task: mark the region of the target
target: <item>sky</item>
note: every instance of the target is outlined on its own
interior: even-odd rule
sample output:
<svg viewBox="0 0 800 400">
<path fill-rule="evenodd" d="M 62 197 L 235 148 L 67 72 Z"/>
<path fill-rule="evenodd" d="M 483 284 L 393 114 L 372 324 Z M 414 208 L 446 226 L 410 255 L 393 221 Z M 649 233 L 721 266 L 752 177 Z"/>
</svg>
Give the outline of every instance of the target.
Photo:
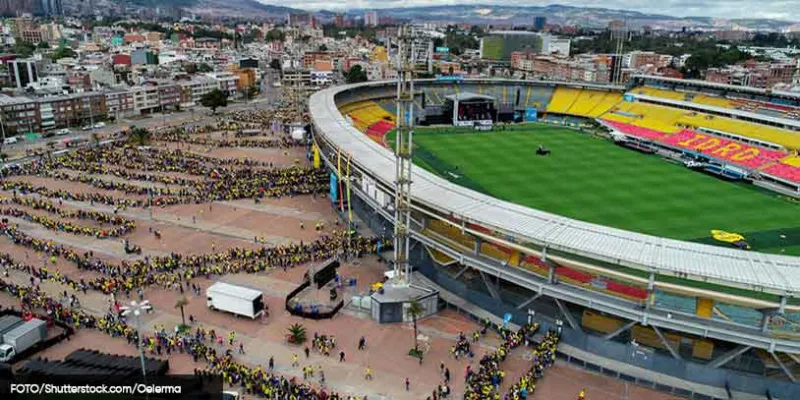
<svg viewBox="0 0 800 400">
<path fill-rule="evenodd" d="M 541 6 L 551 4 L 633 10 L 648 13 L 668 15 L 681 17 L 690 16 L 697 16 L 727 18 L 767 18 L 787 20 L 800 20 L 800 16 L 796 11 L 800 6 L 800 0 L 768 0 L 764 1 L 750 0 L 566 0 L 554 1 L 518 0 L 511 2 L 507 0 L 280 0 L 258 0 L 263 3 L 286 6 L 309 10 L 335 10 L 365 8 L 399 8 L 413 6 L 458 5 L 469 4 L 506 5 L 524 5 Z"/>
</svg>

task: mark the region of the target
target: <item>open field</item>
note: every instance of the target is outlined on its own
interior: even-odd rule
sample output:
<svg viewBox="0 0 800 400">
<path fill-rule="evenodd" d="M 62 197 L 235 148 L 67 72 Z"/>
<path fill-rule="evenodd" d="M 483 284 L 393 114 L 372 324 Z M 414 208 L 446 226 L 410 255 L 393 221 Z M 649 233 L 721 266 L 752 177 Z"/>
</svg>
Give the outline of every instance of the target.
<svg viewBox="0 0 800 400">
<path fill-rule="evenodd" d="M 775 195 L 746 184 L 727 182 L 714 177 L 686 170 L 683 166 L 616 146 L 607 140 L 565 129 L 540 125 L 526 125 L 488 133 L 448 128 L 422 128 L 415 131 L 415 163 L 451 181 L 501 199 L 580 220 L 648 234 L 704 243 L 725 245 L 710 238 L 710 229 L 719 229 L 743 234 L 756 251 L 800 255 L 800 205 L 791 203 Z M 535 151 L 540 144 L 553 151 L 549 156 L 536 156 Z"/>
</svg>

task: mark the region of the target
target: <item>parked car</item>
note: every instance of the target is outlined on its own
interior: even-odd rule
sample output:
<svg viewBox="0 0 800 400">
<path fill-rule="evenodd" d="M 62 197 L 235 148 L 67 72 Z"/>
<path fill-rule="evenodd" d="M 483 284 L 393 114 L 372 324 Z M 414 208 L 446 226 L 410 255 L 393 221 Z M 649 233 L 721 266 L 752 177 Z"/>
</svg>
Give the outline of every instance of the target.
<svg viewBox="0 0 800 400">
<path fill-rule="evenodd" d="M 68 135 L 72 133 L 69 129 L 65 128 L 58 131 L 57 131 L 56 135 L 61 136 Z"/>
<path fill-rule="evenodd" d="M 94 127 L 95 128 L 97 129 L 102 128 L 106 126 L 105 122 L 99 122 L 95 124 Z"/>
<path fill-rule="evenodd" d="M 18 141 L 17 137 L 6 137 L 3 143 L 7 145 L 14 144 L 18 142 Z"/>
</svg>

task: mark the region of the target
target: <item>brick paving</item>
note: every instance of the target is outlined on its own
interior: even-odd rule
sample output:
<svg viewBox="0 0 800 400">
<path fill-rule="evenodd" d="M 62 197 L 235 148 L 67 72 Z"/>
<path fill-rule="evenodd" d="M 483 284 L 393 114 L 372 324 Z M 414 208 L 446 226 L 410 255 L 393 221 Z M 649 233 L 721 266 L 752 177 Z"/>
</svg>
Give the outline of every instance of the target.
<svg viewBox="0 0 800 400">
<path fill-rule="evenodd" d="M 254 321 L 208 310 L 204 296 L 150 287 L 144 293 L 154 306 L 154 312 L 144 317 L 144 328 L 151 331 L 162 325 L 169 328 L 181 322 L 180 311 L 173 306 L 183 296 L 189 300 L 184 313 L 197 319 L 194 325 L 226 333 L 235 330 L 247 353 L 236 357 L 248 363 L 266 365 L 270 357 L 275 357 L 277 373 L 302 378 L 301 370 L 290 366 L 292 354 L 300 356 L 301 365 L 321 366 L 325 373 L 328 387 L 343 393 L 366 395 L 370 398 L 425 399 L 440 381 L 439 364 L 443 362 L 450 369 L 453 380 L 451 385 L 457 396 L 464 390 L 463 377 L 467 364 L 476 368 L 477 359 L 500 344 L 501 338 L 491 333 L 479 342 L 474 360 L 453 358 L 449 351 L 459 332 L 469 333 L 479 328 L 469 318 L 449 309 L 419 322 L 419 331 L 426 339 L 421 347 L 426 351 L 422 365 L 406 354 L 414 345 L 413 330 L 410 324 L 379 325 L 361 313 L 346 309 L 331 320 L 309 321 L 290 315 L 284 310 L 284 296 L 300 283 L 310 264 L 285 270 L 277 269 L 252 275 L 236 274 L 208 280 L 200 278 L 193 280 L 204 289 L 219 279 L 262 290 L 271 311 L 269 319 Z M 308 242 L 335 228 L 335 216 L 326 197 L 299 196 L 267 199 L 258 204 L 245 200 L 196 205 L 181 205 L 155 209 L 151 220 L 149 210 L 129 209 L 119 213 L 138 222 L 136 231 L 128 236 L 130 241 L 142 247 L 144 254 L 138 257 L 124 254 L 120 239 L 102 240 L 54 232 L 26 223 L 20 224 L 26 233 L 74 248 L 80 252 L 94 251 L 96 258 L 114 262 L 170 253 L 197 254 L 234 247 L 257 248 L 254 237 L 265 240 L 267 245 Z M 619 381 L 557 364 L 547 371 L 533 398 L 550 400 L 575 399 L 582 386 L 586 388 L 590 399 L 671 399 L 653 391 L 626 385 Z M 117 354 L 136 355 L 136 350 L 124 340 L 111 338 L 99 332 L 81 330 L 70 340 L 33 356 L 59 359 L 79 348 L 91 348 Z M 339 272 L 345 279 L 356 278 L 357 285 L 339 292 L 346 299 L 367 293 L 371 283 L 380 280 L 386 267 L 372 255 L 344 264 Z M 336 336 L 338 347 L 329 358 L 315 353 L 306 360 L 302 347 L 288 345 L 285 340 L 288 325 L 302 323 L 312 338 L 314 332 Z M 304 149 L 283 150 L 226 148 L 203 151 L 201 146 L 191 146 L 197 153 L 219 157 L 249 157 L 285 165 L 293 164 L 296 158 L 306 165 Z M 38 267 L 47 264 L 51 271 L 57 270 L 73 279 L 98 277 L 98 273 L 79 270 L 72 264 L 59 259 L 53 266 L 45 256 L 0 239 L 0 251 L 10 253 L 16 259 Z M 76 293 L 87 312 L 101 315 L 109 308 L 110 296 L 90 291 L 86 294 Z M 502 366 L 507 373 L 505 388 L 525 371 L 529 362 L 523 358 L 524 350 L 518 348 Z M 35 177 L 13 179 L 79 192 L 98 192 L 96 188 L 83 184 Z M 174 354 L 169 357 L 172 373 L 189 373 L 204 365 L 196 364 L 186 355 Z M 42 288 L 56 297 L 62 292 L 75 293 L 63 285 L 48 281 L 41 284 Z M 77 202 L 65 202 L 69 207 L 111 211 L 111 207 Z M 10 281 L 27 285 L 30 276 L 18 271 L 11 271 Z M 20 307 L 9 296 L 0 293 L 0 305 Z M 374 381 L 365 381 L 363 374 L 368 365 L 375 373 Z M 364 352 L 356 349 L 360 336 L 365 336 L 368 345 Z M 309 293 L 310 298 L 326 299 L 328 292 L 324 287 L 321 293 Z M 323 233 L 313 230 L 316 221 L 325 221 Z M 338 362 L 338 351 L 346 352 L 346 362 Z M 404 386 L 406 376 L 411 380 L 411 390 L 406 392 Z M 161 230 L 161 240 L 155 237 L 149 229 Z M 125 193 L 105 191 L 116 196 L 126 197 Z M 177 144 L 171 143 L 161 147 L 177 148 Z"/>
</svg>

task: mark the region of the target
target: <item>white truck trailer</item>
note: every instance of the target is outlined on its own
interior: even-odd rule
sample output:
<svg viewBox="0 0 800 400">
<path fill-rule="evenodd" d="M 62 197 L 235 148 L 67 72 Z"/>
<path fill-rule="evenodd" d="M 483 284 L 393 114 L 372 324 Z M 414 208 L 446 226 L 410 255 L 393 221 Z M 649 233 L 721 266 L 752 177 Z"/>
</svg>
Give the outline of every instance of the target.
<svg viewBox="0 0 800 400">
<path fill-rule="evenodd" d="M 22 324 L 24 321 L 20 317 L 13 315 L 7 315 L 0 317 L 0 344 L 4 343 L 2 340 L 5 333 L 10 331 Z"/>
<path fill-rule="evenodd" d="M 208 307 L 213 310 L 219 310 L 254 319 L 261 316 L 264 311 L 264 304 L 263 295 L 260 291 L 236 285 L 221 282 L 217 282 L 212 285 L 206 290 Z"/>
<path fill-rule="evenodd" d="M 32 319 L 3 334 L 3 344 L 0 345 L 0 362 L 6 363 L 11 361 L 19 354 L 47 338 L 47 323 L 39 319 Z"/>
</svg>

